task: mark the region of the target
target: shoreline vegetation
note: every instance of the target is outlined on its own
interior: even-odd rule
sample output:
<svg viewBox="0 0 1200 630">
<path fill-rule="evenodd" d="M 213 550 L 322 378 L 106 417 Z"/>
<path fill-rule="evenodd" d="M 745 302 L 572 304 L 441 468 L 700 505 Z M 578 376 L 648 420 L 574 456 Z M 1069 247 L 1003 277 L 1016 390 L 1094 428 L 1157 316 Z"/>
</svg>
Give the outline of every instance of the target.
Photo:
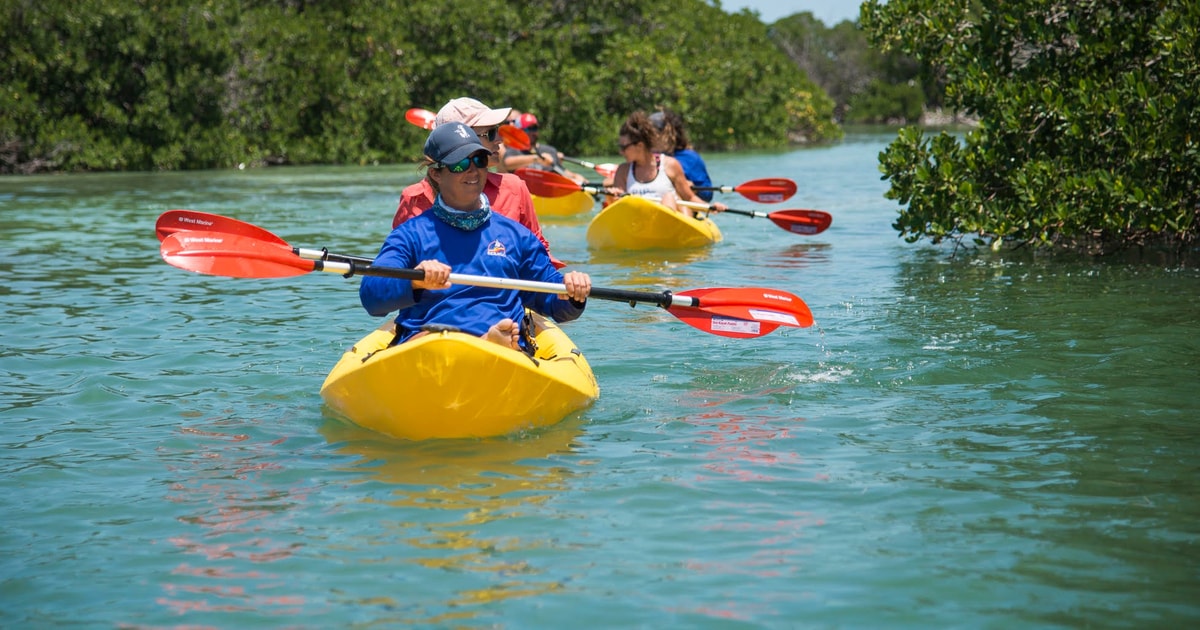
<svg viewBox="0 0 1200 630">
<path fill-rule="evenodd" d="M 412 106 L 430 109 L 463 95 L 536 113 L 557 146 L 570 154 L 601 154 L 612 148 L 620 121 L 632 111 L 669 107 L 683 113 L 701 150 L 784 147 L 792 136 L 823 144 L 840 138 L 833 101 L 771 42 L 767 27 L 751 12 L 728 14 L 701 0 L 683 0 L 687 6 L 665 11 L 652 0 L 623 0 L 575 6 L 549 0 L 516 3 L 490 0 L 464 5 L 421 0 L 406 3 L 353 0 L 335 5 L 297 0 L 270 2 L 169 0 L 147 5 L 91 0 L 6 3 L 0 14 L 5 63 L 0 74 L 0 173 L 176 170 L 276 165 L 405 163 L 418 159 L 425 132 L 406 123 L 403 113 Z"/>
<path fill-rule="evenodd" d="M 1200 221 L 1200 151 L 1195 132 L 1200 126 L 1200 48 L 1200 13 L 1193 3 L 1171 0 L 1145 5 L 1106 1 L 1049 6 L 1039 0 L 1015 0 L 987 8 L 971 0 L 871 0 L 861 5 L 860 25 L 881 55 L 924 60 L 919 73 L 937 87 L 940 104 L 949 111 L 970 112 L 980 123 L 963 133 L 929 133 L 918 127 L 901 128 L 895 141 L 880 156 L 880 169 L 891 186 L 885 196 L 898 202 L 901 210 L 893 226 L 907 242 L 927 240 L 1004 251 L 1020 248 L 1059 250 L 1092 255 L 1160 248 L 1194 256 Z"/>
<path fill-rule="evenodd" d="M 1183 0 L 1140 6 L 1105 1 L 1050 9 L 1036 0 L 1016 0 L 985 9 L 972 0 L 867 0 L 857 20 L 826 26 L 806 11 L 766 24 L 748 9 L 728 14 L 704 0 L 684 0 L 667 12 L 654 0 L 609 0 L 576 4 L 547 0 L 481 0 L 468 4 L 350 0 L 335 5 L 307 0 L 169 0 L 140 6 L 97 0 L 9 2 L 0 12 L 4 65 L 0 67 L 0 174 L 209 169 L 287 165 L 402 164 L 418 159 L 425 134 L 403 118 L 408 107 L 434 109 L 460 95 L 536 113 L 547 136 L 567 155 L 610 154 L 620 122 L 631 112 L 668 107 L 683 115 L 697 149 L 713 152 L 836 143 L 850 124 L 899 125 L 896 139 L 880 156 L 880 168 L 900 209 L 893 227 L 906 239 L 1005 249 L 1028 247 L 1106 253 L 1151 245 L 1184 250 L 1195 246 L 1200 224 L 1200 149 L 1193 130 L 1200 128 L 1200 12 Z"/>
<path fill-rule="evenodd" d="M 687 10 L 663 11 L 651 0 L 626 0 L 570 9 L 549 0 L 518 3 L 484 0 L 482 6 L 456 7 L 426 0 L 399 4 L 353 0 L 334 9 L 302 0 L 245 3 L 238 0 L 211 0 L 203 4 L 173 0 L 146 7 L 92 0 L 49 0 L 37 3 L 10 3 L 0 14 L 7 64 L 0 72 L 0 174 L 255 167 L 278 165 L 407 163 L 418 157 L 424 133 L 404 122 L 407 107 L 435 108 L 463 94 L 537 113 L 558 147 L 570 154 L 604 154 L 612 145 L 620 121 L 630 112 L 667 107 L 683 113 L 699 150 L 718 151 L 832 143 L 842 137 L 841 123 L 915 123 L 927 102 L 916 64 L 873 53 L 865 34 L 850 20 L 828 28 L 805 11 L 765 25 L 749 10 L 728 14 L 702 0 L 684 0 Z"/>
</svg>

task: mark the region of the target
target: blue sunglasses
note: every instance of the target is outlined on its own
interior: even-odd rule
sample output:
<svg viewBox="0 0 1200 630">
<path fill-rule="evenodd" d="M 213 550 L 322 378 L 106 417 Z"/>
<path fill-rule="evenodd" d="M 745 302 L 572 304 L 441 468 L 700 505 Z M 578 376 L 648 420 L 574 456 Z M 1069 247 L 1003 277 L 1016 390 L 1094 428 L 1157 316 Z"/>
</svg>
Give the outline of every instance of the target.
<svg viewBox="0 0 1200 630">
<path fill-rule="evenodd" d="M 461 173 L 467 170 L 473 163 L 477 168 L 486 169 L 489 163 L 489 155 L 482 153 L 478 153 L 462 160 L 454 164 L 439 164 L 440 167 L 448 169 L 452 173 Z"/>
</svg>

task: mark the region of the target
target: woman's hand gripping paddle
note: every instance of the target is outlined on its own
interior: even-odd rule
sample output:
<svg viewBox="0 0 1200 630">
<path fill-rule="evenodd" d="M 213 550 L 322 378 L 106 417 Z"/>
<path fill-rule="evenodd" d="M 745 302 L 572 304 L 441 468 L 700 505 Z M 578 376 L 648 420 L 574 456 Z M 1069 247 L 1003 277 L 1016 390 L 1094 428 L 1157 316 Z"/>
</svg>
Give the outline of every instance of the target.
<svg viewBox="0 0 1200 630">
<path fill-rule="evenodd" d="M 531 139 L 525 131 L 512 125 L 501 125 L 499 132 L 506 145 L 523 152 L 529 152 L 533 150 Z M 609 163 L 599 164 L 584 160 L 563 156 L 563 160 L 591 168 L 604 177 L 612 177 L 616 170 L 618 165 Z"/>
</svg>

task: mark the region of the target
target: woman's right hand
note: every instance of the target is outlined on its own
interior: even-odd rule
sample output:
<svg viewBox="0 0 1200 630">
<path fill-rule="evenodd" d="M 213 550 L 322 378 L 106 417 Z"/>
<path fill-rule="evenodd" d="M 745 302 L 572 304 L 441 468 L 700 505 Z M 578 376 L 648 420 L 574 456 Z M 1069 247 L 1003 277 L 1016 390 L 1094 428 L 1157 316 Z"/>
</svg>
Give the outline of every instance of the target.
<svg viewBox="0 0 1200 630">
<path fill-rule="evenodd" d="M 451 267 L 435 259 L 431 259 L 420 262 L 415 268 L 424 271 L 424 279 L 420 280 L 412 280 L 412 286 L 415 289 L 445 289 L 450 287 L 449 276 L 451 272 Z"/>
</svg>

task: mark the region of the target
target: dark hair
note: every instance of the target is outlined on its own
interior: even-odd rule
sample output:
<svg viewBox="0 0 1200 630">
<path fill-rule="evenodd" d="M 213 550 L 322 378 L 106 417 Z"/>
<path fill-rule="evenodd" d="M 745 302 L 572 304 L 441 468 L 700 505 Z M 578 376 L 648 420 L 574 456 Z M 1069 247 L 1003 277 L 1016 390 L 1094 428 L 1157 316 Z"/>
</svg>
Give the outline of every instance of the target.
<svg viewBox="0 0 1200 630">
<path fill-rule="evenodd" d="M 429 157 L 422 155 L 419 163 L 417 167 L 417 172 L 425 171 L 424 179 L 429 183 L 435 194 L 440 194 L 440 187 L 436 181 L 430 176 L 430 172 L 439 168 L 436 161 Z"/>
<path fill-rule="evenodd" d="M 630 114 L 622 124 L 619 131 L 619 136 L 625 136 L 633 142 L 639 142 L 644 143 L 646 147 L 653 151 L 658 149 L 659 135 L 656 129 L 645 112 L 640 110 Z"/>
<path fill-rule="evenodd" d="M 673 129 L 674 139 L 674 150 L 677 151 L 685 149 L 691 144 L 682 118 L 678 113 L 671 110 L 663 110 L 668 128 Z"/>
<path fill-rule="evenodd" d="M 664 148 L 670 153 L 676 152 L 688 148 L 690 142 L 681 116 L 673 110 L 662 108 L 661 112 L 663 123 L 661 131 L 661 140 Z"/>
</svg>

